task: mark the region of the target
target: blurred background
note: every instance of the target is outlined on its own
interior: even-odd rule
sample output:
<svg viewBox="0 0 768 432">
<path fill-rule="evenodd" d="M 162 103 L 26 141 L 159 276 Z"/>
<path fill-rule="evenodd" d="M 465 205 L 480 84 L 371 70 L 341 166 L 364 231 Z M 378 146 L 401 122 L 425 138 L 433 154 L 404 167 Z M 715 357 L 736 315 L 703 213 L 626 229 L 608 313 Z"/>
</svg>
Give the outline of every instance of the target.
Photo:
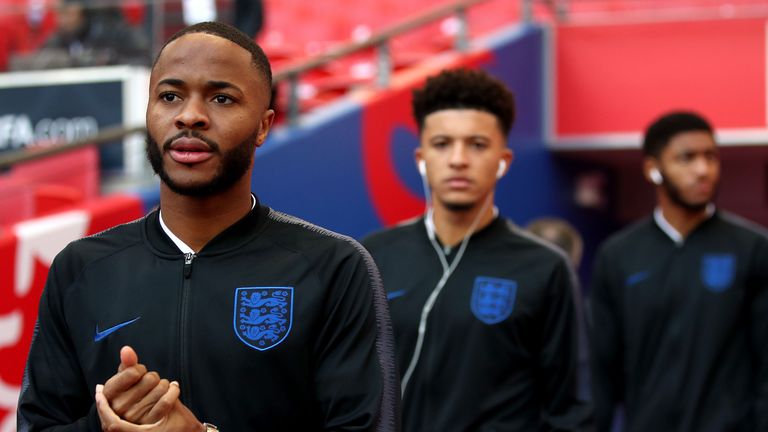
<svg viewBox="0 0 768 432">
<path fill-rule="evenodd" d="M 694 109 L 713 121 L 722 150 L 723 174 L 717 205 L 768 226 L 768 46 L 768 5 L 765 1 L 663 0 L 363 0 L 359 1 L 245 0 L 0 0 L 0 432 L 15 431 L 15 406 L 36 317 L 37 304 L 51 260 L 70 241 L 143 216 L 159 203 L 159 186 L 144 158 L 144 118 L 150 62 L 166 38 L 187 24 L 207 20 L 230 22 L 255 38 L 273 62 L 278 122 L 266 144 L 257 151 L 252 187 L 264 204 L 356 238 L 424 212 L 424 196 L 412 156 L 418 141 L 410 110 L 410 91 L 443 68 L 480 67 L 507 83 L 516 95 L 518 118 L 508 142 L 517 155 L 509 172 L 499 183 L 496 200 L 501 213 L 522 226 L 539 217 L 558 217 L 571 223 L 583 237 L 582 283 L 588 287 L 592 255 L 601 241 L 615 230 L 650 213 L 654 204 L 653 189 L 641 178 L 639 146 L 643 129 L 658 115 L 671 109 Z"/>
</svg>

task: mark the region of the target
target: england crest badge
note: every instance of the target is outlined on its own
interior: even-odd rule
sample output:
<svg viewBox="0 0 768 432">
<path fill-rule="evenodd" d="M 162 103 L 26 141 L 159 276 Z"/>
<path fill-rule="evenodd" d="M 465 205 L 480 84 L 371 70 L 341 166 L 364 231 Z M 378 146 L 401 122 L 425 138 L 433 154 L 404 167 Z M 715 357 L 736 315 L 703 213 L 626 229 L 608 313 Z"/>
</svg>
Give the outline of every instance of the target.
<svg viewBox="0 0 768 432">
<path fill-rule="evenodd" d="M 474 315 L 481 321 L 487 324 L 495 324 L 504 320 L 509 317 L 513 310 L 516 298 L 517 282 L 512 280 L 487 277 L 477 277 L 475 280 L 471 300 L 471 309 Z"/>
<path fill-rule="evenodd" d="M 734 278 L 736 271 L 736 257 L 732 254 L 707 254 L 702 257 L 701 266 L 701 279 L 708 290 L 715 292 L 723 292 L 730 286 Z"/>
<path fill-rule="evenodd" d="M 235 334 L 246 345 L 260 351 L 264 351 L 279 345 L 288 335 L 292 326 L 293 304 L 293 287 L 242 287 L 236 289 L 234 312 L 233 316 Z"/>
</svg>

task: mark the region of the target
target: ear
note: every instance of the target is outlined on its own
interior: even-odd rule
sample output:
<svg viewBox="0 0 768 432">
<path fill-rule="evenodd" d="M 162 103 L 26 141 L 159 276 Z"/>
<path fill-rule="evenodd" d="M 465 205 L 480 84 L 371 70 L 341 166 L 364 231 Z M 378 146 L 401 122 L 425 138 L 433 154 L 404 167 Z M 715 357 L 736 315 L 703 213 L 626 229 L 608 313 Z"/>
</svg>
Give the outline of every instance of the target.
<svg viewBox="0 0 768 432">
<path fill-rule="evenodd" d="M 420 147 L 417 147 L 414 151 L 414 158 L 417 169 L 420 175 L 425 176 L 426 174 L 426 169 L 425 162 L 422 156 L 422 152 Z"/>
<path fill-rule="evenodd" d="M 514 159 L 514 154 L 512 150 L 508 148 L 505 148 L 502 153 L 501 157 L 500 162 L 504 161 L 504 170 L 497 173 L 497 178 L 503 177 L 509 170 L 509 168 Z"/>
<path fill-rule="evenodd" d="M 647 181 L 655 185 L 659 185 L 664 181 L 660 173 L 658 159 L 651 157 L 646 157 L 643 161 L 643 170 L 644 176 Z"/>
<path fill-rule="evenodd" d="M 275 118 L 275 111 L 271 109 L 267 109 L 262 115 L 260 122 L 260 129 L 258 133 L 256 143 L 256 147 L 260 147 L 266 139 L 268 135 Z"/>
</svg>

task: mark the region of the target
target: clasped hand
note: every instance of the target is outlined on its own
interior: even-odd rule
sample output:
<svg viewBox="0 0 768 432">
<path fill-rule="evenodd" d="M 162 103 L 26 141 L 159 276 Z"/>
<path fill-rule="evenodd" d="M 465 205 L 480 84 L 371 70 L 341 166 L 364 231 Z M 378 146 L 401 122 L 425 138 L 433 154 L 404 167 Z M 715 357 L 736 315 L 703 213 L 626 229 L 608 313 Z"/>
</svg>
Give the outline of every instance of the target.
<svg viewBox="0 0 768 432">
<path fill-rule="evenodd" d="M 95 395 L 97 410 L 104 432 L 137 432 L 141 431 L 164 432 L 177 432 L 204 431 L 205 429 L 190 410 L 179 399 L 180 392 L 179 383 L 161 379 L 157 372 L 147 370 L 145 366 L 138 363 L 138 356 L 131 347 L 126 346 L 121 349 L 119 370 L 103 385 L 97 385 Z"/>
</svg>

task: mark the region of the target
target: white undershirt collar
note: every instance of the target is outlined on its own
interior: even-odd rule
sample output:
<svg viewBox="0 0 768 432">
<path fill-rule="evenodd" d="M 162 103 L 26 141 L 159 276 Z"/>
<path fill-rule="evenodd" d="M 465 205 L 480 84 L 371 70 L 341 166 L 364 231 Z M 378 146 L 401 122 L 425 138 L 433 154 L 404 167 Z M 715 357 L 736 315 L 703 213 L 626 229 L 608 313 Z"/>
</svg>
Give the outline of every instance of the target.
<svg viewBox="0 0 768 432">
<path fill-rule="evenodd" d="M 656 207 L 654 210 L 653 216 L 656 223 L 659 227 L 678 247 L 684 243 L 684 237 L 664 218 L 663 213 L 660 207 Z M 707 216 L 705 220 L 710 218 L 715 213 L 715 206 L 713 203 L 709 203 L 706 207 L 705 211 Z"/>
<path fill-rule="evenodd" d="M 430 207 L 427 212 L 425 219 L 425 224 L 427 228 L 428 234 L 432 240 L 435 238 L 435 231 L 433 217 L 433 208 Z M 443 251 L 445 255 L 449 255 L 452 251 L 453 247 L 452 246 L 442 245 Z M 494 205 L 492 209 L 493 215 L 493 219 L 497 218 L 499 214 L 499 210 L 497 206 Z"/>
<path fill-rule="evenodd" d="M 162 214 L 162 209 L 159 212 L 159 221 L 161 226 L 163 230 L 166 234 L 171 240 L 179 249 L 183 254 L 195 254 L 195 251 L 180 239 L 168 228 L 163 219 Z M 251 199 L 252 203 L 251 210 L 255 209 L 256 200 L 253 194 L 251 194 Z"/>
</svg>

